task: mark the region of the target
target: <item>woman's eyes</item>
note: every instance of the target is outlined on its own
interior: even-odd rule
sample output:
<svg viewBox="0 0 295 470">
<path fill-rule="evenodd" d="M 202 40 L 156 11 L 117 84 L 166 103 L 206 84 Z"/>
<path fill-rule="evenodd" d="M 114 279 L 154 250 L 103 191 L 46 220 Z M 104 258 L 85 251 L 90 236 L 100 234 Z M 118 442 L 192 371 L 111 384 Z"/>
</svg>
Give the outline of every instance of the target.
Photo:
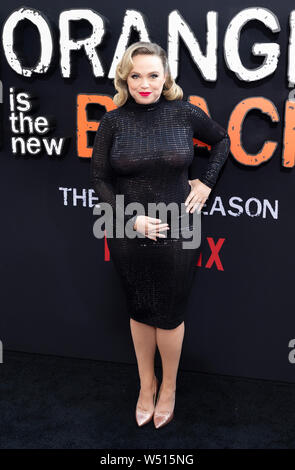
<svg viewBox="0 0 295 470">
<path fill-rule="evenodd" d="M 131 74 L 131 78 L 135 78 L 139 76 L 137 74 L 133 74 L 132 76 Z M 155 77 L 156 77 L 157 79 L 158 75 L 159 74 L 153 74 L 150 76 Z"/>
</svg>

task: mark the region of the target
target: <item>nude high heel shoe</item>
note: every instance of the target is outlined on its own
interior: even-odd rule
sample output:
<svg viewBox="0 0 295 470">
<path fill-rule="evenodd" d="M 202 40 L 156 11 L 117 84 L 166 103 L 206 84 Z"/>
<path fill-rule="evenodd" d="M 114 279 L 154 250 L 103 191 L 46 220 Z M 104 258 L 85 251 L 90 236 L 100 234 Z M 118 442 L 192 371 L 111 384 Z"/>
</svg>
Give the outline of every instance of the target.
<svg viewBox="0 0 295 470">
<path fill-rule="evenodd" d="M 154 425 L 156 429 L 157 429 L 166 425 L 173 419 L 174 415 L 174 406 L 172 411 L 167 411 L 159 412 L 155 410 L 154 415 Z M 161 391 L 161 387 L 159 393 L 159 394 L 157 402 L 158 403 Z M 175 398 L 174 400 L 174 404 L 175 406 Z M 174 391 L 174 395 L 175 397 L 175 393 Z"/>
<path fill-rule="evenodd" d="M 154 413 L 154 409 L 152 412 L 148 412 L 143 409 L 137 404 L 135 413 L 136 421 L 138 425 L 138 426 L 142 426 L 147 423 L 151 421 Z M 155 408 L 155 405 L 158 387 L 158 380 L 156 376 L 155 378 L 155 386 L 153 396 L 153 404 Z"/>
</svg>

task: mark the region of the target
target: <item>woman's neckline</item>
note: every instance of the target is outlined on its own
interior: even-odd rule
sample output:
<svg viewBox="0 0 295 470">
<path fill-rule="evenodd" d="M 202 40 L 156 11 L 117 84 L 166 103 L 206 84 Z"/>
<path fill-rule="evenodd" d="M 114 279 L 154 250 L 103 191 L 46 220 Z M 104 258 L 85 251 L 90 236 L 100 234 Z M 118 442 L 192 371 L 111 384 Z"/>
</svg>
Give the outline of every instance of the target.
<svg viewBox="0 0 295 470">
<path fill-rule="evenodd" d="M 125 103 L 125 104 L 128 108 L 129 109 L 148 111 L 156 109 L 160 106 L 160 104 L 167 100 L 166 99 L 162 92 L 160 96 L 155 102 L 149 103 L 139 103 L 134 99 L 132 95 L 129 94 L 129 95 Z"/>
</svg>

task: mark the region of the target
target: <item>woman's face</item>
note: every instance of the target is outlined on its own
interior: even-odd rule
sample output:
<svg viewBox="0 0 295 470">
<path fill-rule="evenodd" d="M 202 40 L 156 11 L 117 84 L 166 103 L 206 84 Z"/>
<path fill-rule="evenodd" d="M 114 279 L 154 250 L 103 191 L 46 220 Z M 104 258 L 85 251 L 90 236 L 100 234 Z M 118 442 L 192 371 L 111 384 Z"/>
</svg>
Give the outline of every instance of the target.
<svg viewBox="0 0 295 470">
<path fill-rule="evenodd" d="M 127 83 L 129 90 L 129 92 L 136 102 L 141 103 L 151 103 L 156 101 L 160 97 L 166 77 L 164 71 L 161 59 L 156 55 L 145 55 L 141 54 L 133 57 L 134 65 L 127 78 Z M 146 95 L 142 95 L 141 92 L 150 93 Z"/>
</svg>

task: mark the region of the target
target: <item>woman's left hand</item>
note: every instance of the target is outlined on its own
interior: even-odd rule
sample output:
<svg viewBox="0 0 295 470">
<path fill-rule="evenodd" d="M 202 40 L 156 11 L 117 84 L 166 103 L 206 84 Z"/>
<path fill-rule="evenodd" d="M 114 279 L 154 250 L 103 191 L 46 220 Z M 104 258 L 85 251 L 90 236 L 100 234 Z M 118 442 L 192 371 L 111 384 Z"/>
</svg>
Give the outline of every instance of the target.
<svg viewBox="0 0 295 470">
<path fill-rule="evenodd" d="M 203 183 L 198 179 L 188 181 L 191 187 L 191 191 L 187 198 L 185 202 L 186 208 L 186 212 L 190 212 L 193 213 L 197 208 L 199 213 L 202 209 L 212 189 L 208 186 Z"/>
</svg>

